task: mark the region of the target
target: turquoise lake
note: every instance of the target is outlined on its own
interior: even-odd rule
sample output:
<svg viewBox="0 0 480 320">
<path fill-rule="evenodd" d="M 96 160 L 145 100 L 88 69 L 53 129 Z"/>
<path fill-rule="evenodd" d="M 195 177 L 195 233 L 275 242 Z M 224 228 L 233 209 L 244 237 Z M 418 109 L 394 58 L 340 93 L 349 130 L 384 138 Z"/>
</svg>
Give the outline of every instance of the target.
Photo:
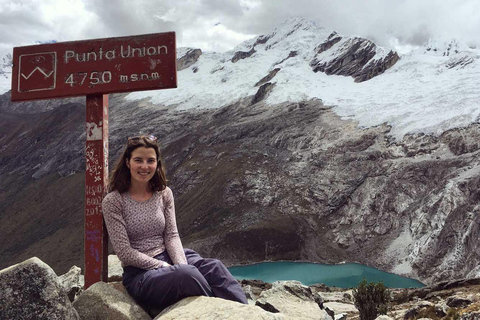
<svg viewBox="0 0 480 320">
<path fill-rule="evenodd" d="M 228 268 L 234 277 L 239 280 L 246 279 L 255 279 L 262 280 L 269 283 L 280 280 L 297 280 L 308 286 L 309 285 L 323 283 L 328 286 L 332 286 L 344 288 L 356 287 L 365 277 L 368 282 L 377 282 L 382 281 L 386 287 L 397 288 L 424 287 L 425 285 L 416 280 L 389 273 L 367 266 L 355 263 L 350 263 L 335 265 L 329 265 L 312 263 L 294 262 L 266 262 L 262 263 L 244 266 L 237 266 Z"/>
</svg>

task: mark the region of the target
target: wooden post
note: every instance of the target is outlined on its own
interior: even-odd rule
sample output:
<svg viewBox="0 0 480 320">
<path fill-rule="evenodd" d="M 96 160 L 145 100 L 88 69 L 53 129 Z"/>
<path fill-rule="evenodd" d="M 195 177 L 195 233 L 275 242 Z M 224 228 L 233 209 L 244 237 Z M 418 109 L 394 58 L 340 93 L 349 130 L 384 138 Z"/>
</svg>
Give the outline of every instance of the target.
<svg viewBox="0 0 480 320">
<path fill-rule="evenodd" d="M 104 94 L 86 95 L 86 154 L 85 197 L 85 289 L 97 282 L 102 281 L 106 282 L 108 277 L 108 238 L 103 219 L 101 203 L 107 190 L 108 180 L 108 95 Z"/>
</svg>

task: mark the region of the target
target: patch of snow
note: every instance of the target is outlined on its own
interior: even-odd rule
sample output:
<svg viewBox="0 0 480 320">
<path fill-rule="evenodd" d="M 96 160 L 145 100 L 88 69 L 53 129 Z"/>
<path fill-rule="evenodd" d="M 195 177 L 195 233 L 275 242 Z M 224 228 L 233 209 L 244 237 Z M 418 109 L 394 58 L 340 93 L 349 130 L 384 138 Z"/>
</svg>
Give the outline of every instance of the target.
<svg viewBox="0 0 480 320">
<path fill-rule="evenodd" d="M 409 229 L 407 228 L 393 241 L 390 243 L 389 247 L 385 250 L 385 254 L 388 259 L 395 261 L 399 259 L 404 258 L 404 260 L 396 264 L 394 268 L 390 272 L 401 275 L 411 275 L 413 270 L 410 261 L 408 257 L 409 249 L 413 243 L 414 240 L 411 234 Z"/>
</svg>

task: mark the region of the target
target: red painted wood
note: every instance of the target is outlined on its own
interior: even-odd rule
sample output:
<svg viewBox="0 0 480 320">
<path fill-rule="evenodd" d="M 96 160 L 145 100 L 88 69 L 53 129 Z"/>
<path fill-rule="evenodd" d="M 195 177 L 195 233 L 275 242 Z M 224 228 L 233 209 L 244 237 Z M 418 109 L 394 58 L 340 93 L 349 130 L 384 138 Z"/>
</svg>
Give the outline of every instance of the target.
<svg viewBox="0 0 480 320">
<path fill-rule="evenodd" d="M 108 238 L 104 224 L 101 205 L 103 197 L 107 190 L 108 178 L 108 95 L 97 94 L 86 96 L 86 163 L 85 188 L 85 289 L 98 281 L 102 281 L 106 282 L 108 277 Z"/>
<path fill-rule="evenodd" d="M 100 93 L 105 94 L 119 92 L 173 88 L 177 88 L 175 32 L 168 32 L 135 36 L 99 39 L 27 46 L 14 48 L 13 56 L 11 101 L 53 98 L 86 95 Z"/>
</svg>

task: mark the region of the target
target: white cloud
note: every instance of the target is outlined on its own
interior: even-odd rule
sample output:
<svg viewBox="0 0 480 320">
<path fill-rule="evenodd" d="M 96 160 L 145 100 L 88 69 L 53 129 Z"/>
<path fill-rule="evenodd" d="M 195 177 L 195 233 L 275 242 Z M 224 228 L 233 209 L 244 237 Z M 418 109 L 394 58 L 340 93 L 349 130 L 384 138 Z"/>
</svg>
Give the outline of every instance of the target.
<svg viewBox="0 0 480 320">
<path fill-rule="evenodd" d="M 62 41 L 119 36 L 170 31 L 177 31 L 177 45 L 197 47 L 207 51 L 223 51 L 231 49 L 240 42 L 254 35 L 267 34 L 289 17 L 300 16 L 317 21 L 317 23 L 336 30 L 343 35 L 357 35 L 371 39 L 381 45 L 390 46 L 395 43 L 399 46 L 419 45 L 432 37 L 455 38 L 468 44 L 480 44 L 480 1 L 476 0 L 394 0 L 390 1 L 378 0 L 344 0 L 340 1 L 324 0 L 284 0 L 280 1 L 258 0 L 148 0 L 127 1 L 121 0 L 30 0 L 16 1 L 0 0 L 0 47 L 30 44 L 37 40 L 44 41 L 53 40 Z"/>
</svg>

